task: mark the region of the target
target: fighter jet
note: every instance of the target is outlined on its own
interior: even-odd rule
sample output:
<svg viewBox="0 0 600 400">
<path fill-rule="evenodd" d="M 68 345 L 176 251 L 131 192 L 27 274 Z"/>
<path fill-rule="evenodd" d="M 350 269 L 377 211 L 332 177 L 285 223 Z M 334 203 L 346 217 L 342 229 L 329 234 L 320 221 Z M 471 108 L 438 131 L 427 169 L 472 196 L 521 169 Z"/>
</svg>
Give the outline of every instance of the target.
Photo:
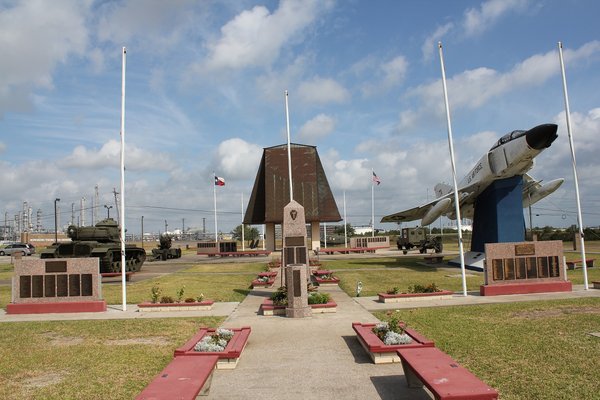
<svg viewBox="0 0 600 400">
<path fill-rule="evenodd" d="M 522 130 L 515 130 L 501 137 L 458 184 L 461 217 L 473 219 L 474 206 L 478 196 L 494 181 L 513 177 L 519 175 L 523 175 L 523 207 L 527 207 L 552 193 L 559 188 L 565 179 L 560 178 L 544 183 L 533 178 L 526 173 L 534 166 L 534 158 L 553 143 L 557 136 L 557 124 L 543 124 L 526 131 Z M 429 225 L 442 215 L 455 220 L 454 191 L 452 186 L 439 183 L 434 188 L 437 199 L 419 206 L 383 217 L 380 222 L 403 222 L 421 219 L 421 226 Z"/>
</svg>

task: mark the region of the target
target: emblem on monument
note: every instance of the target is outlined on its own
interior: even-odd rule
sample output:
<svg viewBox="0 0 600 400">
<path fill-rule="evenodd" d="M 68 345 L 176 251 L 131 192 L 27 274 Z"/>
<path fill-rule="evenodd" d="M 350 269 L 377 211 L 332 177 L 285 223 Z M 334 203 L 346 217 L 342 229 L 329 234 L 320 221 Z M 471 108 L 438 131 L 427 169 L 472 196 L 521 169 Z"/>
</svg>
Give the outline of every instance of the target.
<svg viewBox="0 0 600 400">
<path fill-rule="evenodd" d="M 297 210 L 293 209 L 290 211 L 290 215 L 293 221 L 294 220 L 295 222 L 295 218 L 296 220 L 298 214 Z"/>
</svg>

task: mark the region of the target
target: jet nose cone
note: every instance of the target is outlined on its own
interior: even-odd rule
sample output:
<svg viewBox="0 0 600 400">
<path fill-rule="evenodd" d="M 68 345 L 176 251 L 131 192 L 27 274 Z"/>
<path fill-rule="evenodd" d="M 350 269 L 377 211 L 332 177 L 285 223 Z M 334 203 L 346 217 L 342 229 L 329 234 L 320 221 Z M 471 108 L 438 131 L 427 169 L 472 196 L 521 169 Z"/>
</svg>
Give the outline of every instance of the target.
<svg viewBox="0 0 600 400">
<path fill-rule="evenodd" d="M 544 124 L 535 127 L 531 129 L 526 132 L 526 141 L 530 148 L 538 150 L 542 150 L 546 148 L 550 147 L 551 143 L 558 137 L 557 132 L 557 124 Z"/>
</svg>

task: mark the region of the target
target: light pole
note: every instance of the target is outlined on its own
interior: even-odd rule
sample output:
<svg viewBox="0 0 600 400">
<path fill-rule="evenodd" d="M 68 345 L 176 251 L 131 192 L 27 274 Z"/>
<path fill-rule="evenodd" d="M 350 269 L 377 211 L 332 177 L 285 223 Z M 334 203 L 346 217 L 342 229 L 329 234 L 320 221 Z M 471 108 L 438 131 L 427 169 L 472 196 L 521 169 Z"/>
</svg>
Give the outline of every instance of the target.
<svg viewBox="0 0 600 400">
<path fill-rule="evenodd" d="M 58 223 L 57 214 L 57 202 L 61 201 L 60 200 L 60 198 L 55 198 L 54 204 L 55 228 L 55 244 L 58 243 L 57 236 Z"/>
<path fill-rule="evenodd" d="M 104 206 L 107 210 L 107 219 L 110 219 L 110 209 L 113 207 L 111 206 L 104 205 Z"/>
</svg>

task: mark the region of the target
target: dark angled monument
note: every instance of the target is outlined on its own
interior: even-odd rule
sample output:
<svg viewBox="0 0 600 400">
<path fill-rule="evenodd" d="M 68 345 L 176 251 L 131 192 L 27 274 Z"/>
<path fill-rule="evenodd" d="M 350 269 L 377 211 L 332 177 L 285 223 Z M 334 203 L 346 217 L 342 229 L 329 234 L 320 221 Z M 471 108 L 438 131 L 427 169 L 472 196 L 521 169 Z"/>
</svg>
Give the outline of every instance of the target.
<svg viewBox="0 0 600 400">
<path fill-rule="evenodd" d="M 266 224 L 266 249 L 275 251 L 275 225 L 283 223 L 284 208 L 290 201 L 287 144 L 264 148 L 263 154 L 244 219 L 244 224 Z M 291 153 L 291 164 L 293 187 L 293 199 L 304 207 L 306 223 L 311 225 L 312 250 L 318 248 L 320 244 L 320 232 L 319 227 L 321 222 L 338 222 L 342 220 L 322 166 L 316 147 L 312 146 L 292 143 L 290 147 Z"/>
</svg>

